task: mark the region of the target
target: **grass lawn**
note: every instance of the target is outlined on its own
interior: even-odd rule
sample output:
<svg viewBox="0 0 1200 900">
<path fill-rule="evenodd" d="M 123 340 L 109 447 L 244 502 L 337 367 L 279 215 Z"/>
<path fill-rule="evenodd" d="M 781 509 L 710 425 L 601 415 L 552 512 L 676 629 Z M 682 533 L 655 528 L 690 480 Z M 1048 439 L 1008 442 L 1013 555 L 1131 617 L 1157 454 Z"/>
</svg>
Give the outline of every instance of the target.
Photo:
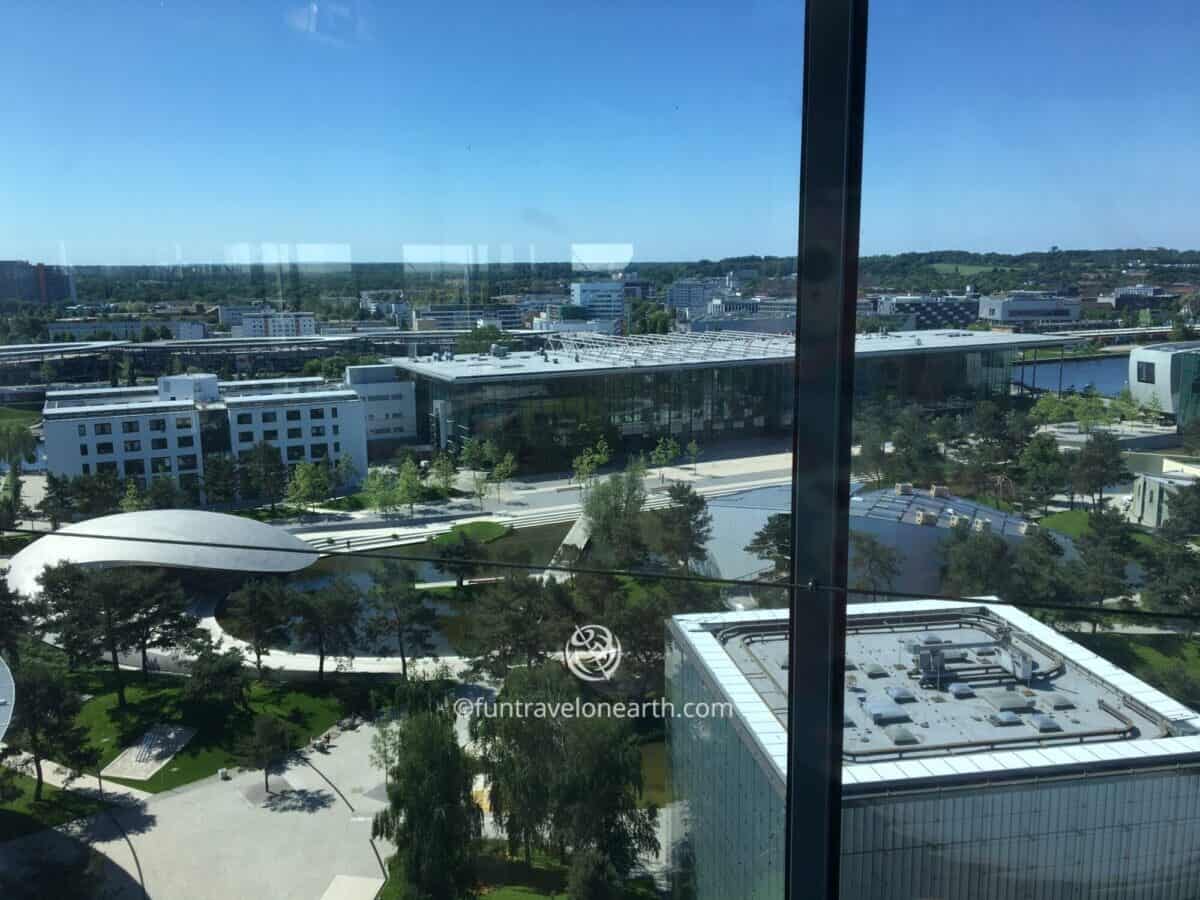
<svg viewBox="0 0 1200 900">
<path fill-rule="evenodd" d="M 1070 638 L 1184 703 L 1196 703 L 1198 698 L 1179 696 L 1179 685 L 1163 677 L 1181 663 L 1191 679 L 1200 681 L 1200 643 L 1184 635 L 1166 634 L 1116 634 L 1100 632 L 1094 634 L 1079 631 L 1070 633 Z"/>
<path fill-rule="evenodd" d="M 149 728 L 159 723 L 188 725 L 198 732 L 170 763 L 147 781 L 123 781 L 119 782 L 154 793 L 174 788 L 213 774 L 221 767 L 234 767 L 236 743 L 253 728 L 253 716 L 242 711 L 233 712 L 187 703 L 182 699 L 182 680 L 176 676 L 157 675 L 144 682 L 139 674 L 126 672 L 127 709 L 119 710 L 111 671 L 92 670 L 75 676 L 79 691 L 95 695 L 84 704 L 79 720 L 88 727 L 95 745 L 100 748 L 103 767 L 125 748 L 137 742 Z M 321 691 L 316 685 L 266 684 L 254 682 L 250 691 L 250 705 L 254 714 L 271 714 L 289 723 L 294 747 L 299 747 L 341 718 L 341 707 L 334 695 Z"/>
<path fill-rule="evenodd" d="M 0 804 L 0 842 L 60 825 L 75 819 L 92 815 L 109 806 L 99 801 L 70 791 L 61 791 L 49 785 L 43 785 L 43 799 L 37 802 L 33 800 L 35 778 L 18 773 L 13 776 L 13 784 L 20 793 L 16 798 Z"/>
<path fill-rule="evenodd" d="M 483 520 L 453 526 L 451 531 L 434 539 L 434 543 L 443 545 L 459 540 L 462 535 L 481 543 L 491 543 L 509 534 L 513 529 L 498 522 Z"/>
<path fill-rule="evenodd" d="M 994 508 L 1002 512 L 1011 513 L 1017 513 L 1016 509 L 1010 502 L 992 494 L 983 494 L 973 495 L 961 494 L 962 498 L 968 500 Z"/>
<path fill-rule="evenodd" d="M 15 554 L 40 537 L 40 535 L 21 533 L 0 536 L 0 556 L 10 556 Z"/>
<path fill-rule="evenodd" d="M 1045 516 L 1040 521 L 1040 525 L 1046 528 L 1054 530 L 1074 539 L 1081 538 L 1088 526 L 1089 510 L 1080 508 L 1074 510 L 1062 511 Z M 1159 543 L 1160 539 L 1149 533 L 1134 529 L 1133 538 L 1138 544 L 1148 547 L 1154 547 Z"/>
<path fill-rule="evenodd" d="M 366 510 L 368 507 L 365 493 L 359 492 L 319 503 L 322 508 L 350 512 Z"/>
<path fill-rule="evenodd" d="M 1012 267 L 968 264 L 959 264 L 948 262 L 930 264 L 932 268 L 940 274 L 959 274 L 965 276 L 973 276 L 985 272 L 991 272 L 995 269 L 1006 271 Z"/>
<path fill-rule="evenodd" d="M 41 418 L 41 410 L 19 408 L 12 406 L 0 406 L 0 425 L 16 423 L 30 426 L 36 424 Z"/>
</svg>

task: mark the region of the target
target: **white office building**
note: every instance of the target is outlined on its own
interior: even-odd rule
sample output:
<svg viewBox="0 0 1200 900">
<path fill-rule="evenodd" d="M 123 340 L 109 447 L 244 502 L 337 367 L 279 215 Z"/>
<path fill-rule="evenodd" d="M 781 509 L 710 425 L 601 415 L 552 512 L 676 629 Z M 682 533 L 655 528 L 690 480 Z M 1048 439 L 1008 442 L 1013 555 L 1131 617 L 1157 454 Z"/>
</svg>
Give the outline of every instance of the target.
<svg viewBox="0 0 1200 900">
<path fill-rule="evenodd" d="M 396 444 L 414 441 L 417 435 L 416 416 L 415 385 L 410 377 L 395 364 L 383 364 L 350 366 L 345 369 L 345 384 L 363 401 L 366 433 L 369 449 L 383 451 Z"/>
<path fill-rule="evenodd" d="M 367 468 L 364 404 L 355 392 L 341 385 L 330 385 L 318 377 L 221 382 L 212 374 L 164 376 L 154 386 L 56 391 L 47 392 L 43 418 L 48 472 L 69 476 L 109 471 L 123 478 L 172 477 L 183 486 L 202 484 L 204 456 L 215 453 L 243 455 L 261 441 L 278 447 L 282 459 L 290 468 L 302 461 L 336 461 L 347 456 L 361 477 Z"/>
<path fill-rule="evenodd" d="M 1080 299 L 1062 297 L 1046 291 L 1012 291 L 1005 297 L 983 297 L 979 303 L 979 318 L 996 324 L 1011 325 L 1068 322 L 1080 319 L 1081 305 Z"/>
<path fill-rule="evenodd" d="M 1190 900 L 1200 893 L 1200 715 L 1014 607 L 976 602 L 912 601 L 850 604 L 847 618 L 843 729 L 840 896 L 848 900 L 892 900 L 900 897 Z M 786 785 L 788 765 L 789 622 L 786 609 L 676 616 L 667 623 L 666 695 L 677 714 L 666 718 L 672 804 L 666 825 L 677 887 L 695 900 L 775 900 L 783 895 Z M 720 704 L 721 714 L 687 716 L 688 703 Z M 816 723 L 804 723 L 805 734 L 821 734 Z"/>
<path fill-rule="evenodd" d="M 591 319 L 615 321 L 623 321 L 625 317 L 625 294 L 623 282 L 617 280 L 578 282 L 571 284 L 571 305 L 587 310 Z"/>
<path fill-rule="evenodd" d="M 315 314 L 303 312 L 270 312 L 268 313 L 242 314 L 241 323 L 232 327 L 233 337 L 291 337 L 314 336 L 318 333 Z"/>
</svg>

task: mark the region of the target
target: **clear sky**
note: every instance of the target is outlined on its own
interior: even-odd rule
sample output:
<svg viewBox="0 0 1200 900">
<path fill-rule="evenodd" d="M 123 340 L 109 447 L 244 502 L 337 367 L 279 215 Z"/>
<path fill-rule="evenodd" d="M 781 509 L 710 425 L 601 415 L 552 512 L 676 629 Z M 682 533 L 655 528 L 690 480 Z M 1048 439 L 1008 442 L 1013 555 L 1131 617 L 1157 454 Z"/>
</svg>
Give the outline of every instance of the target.
<svg viewBox="0 0 1200 900">
<path fill-rule="evenodd" d="M 655 260 L 795 252 L 803 3 L 742 0 L 709 6 L 642 3 L 370 3 L 165 2 L 10 4 L 0 15 L 0 256 L 82 264 L 306 259 Z M 954 248 L 1011 251 L 1050 247 L 1200 246 L 1200 57 L 1194 48 L 1200 14 L 1193 2 L 964 2 L 874 3 L 871 26 L 862 248 L 864 253 Z"/>
</svg>

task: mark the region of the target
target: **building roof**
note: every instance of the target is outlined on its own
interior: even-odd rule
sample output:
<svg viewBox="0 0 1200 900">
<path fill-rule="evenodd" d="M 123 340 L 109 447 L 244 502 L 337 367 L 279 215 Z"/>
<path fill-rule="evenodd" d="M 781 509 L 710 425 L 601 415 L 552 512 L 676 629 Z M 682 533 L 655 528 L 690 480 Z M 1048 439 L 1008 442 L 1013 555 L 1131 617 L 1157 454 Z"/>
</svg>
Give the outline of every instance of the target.
<svg viewBox="0 0 1200 900">
<path fill-rule="evenodd" d="M 1200 760 L 1200 715 L 1012 606 L 974 602 L 918 600 L 875 604 L 852 604 L 848 607 L 842 788 L 849 794 L 928 787 L 934 783 L 983 781 L 1092 772 Z M 782 781 L 787 767 L 788 620 L 785 610 L 685 615 L 672 619 L 672 632 L 686 643 L 724 699 L 731 700 L 764 764 Z M 923 675 L 911 678 L 921 651 L 933 648 L 947 655 L 939 685 Z M 1021 657 L 1032 662 L 1035 678 L 1009 686 L 999 674 Z M 887 728 L 901 725 L 916 740 L 900 739 Z M 990 645 L 955 649 L 961 644 Z"/>
<path fill-rule="evenodd" d="M 789 336 L 753 332 L 708 331 L 701 333 L 619 336 L 585 332 L 559 332 L 545 353 L 539 351 L 511 352 L 503 357 L 480 354 L 393 360 L 396 365 L 414 374 L 449 382 L 461 380 L 493 380 L 499 377 L 540 377 L 551 374 L 577 375 L 622 369 L 697 368 L 734 365 L 779 364 L 795 358 L 795 339 Z M 885 357 L 916 354 L 1000 350 L 1063 345 L 1072 339 L 1032 334 L 1014 334 L 947 329 L 857 335 L 856 358 Z"/>
<path fill-rule="evenodd" d="M 849 514 L 852 518 L 876 519 L 916 526 L 949 529 L 954 526 L 975 527 L 977 522 L 994 534 L 1016 536 L 1023 535 L 1022 526 L 1029 527 L 1022 517 L 952 495 L 931 496 L 928 490 L 916 488 L 910 494 L 898 494 L 894 488 L 877 490 L 854 494 L 851 498 Z M 919 512 L 923 521 L 917 522 Z"/>
<path fill-rule="evenodd" d="M 279 528 L 242 517 L 198 510 L 152 510 L 106 516 L 68 525 L 29 544 L 12 558 L 7 574 L 9 588 L 31 597 L 39 592 L 38 579 L 45 567 L 67 561 L 86 565 L 115 566 L 141 565 L 243 572 L 287 573 L 301 570 L 317 560 L 318 553 L 302 540 Z"/>
<path fill-rule="evenodd" d="M 4 660 L 0 658 L 0 742 L 2 742 L 12 719 L 15 700 L 15 686 L 12 674 Z"/>
</svg>

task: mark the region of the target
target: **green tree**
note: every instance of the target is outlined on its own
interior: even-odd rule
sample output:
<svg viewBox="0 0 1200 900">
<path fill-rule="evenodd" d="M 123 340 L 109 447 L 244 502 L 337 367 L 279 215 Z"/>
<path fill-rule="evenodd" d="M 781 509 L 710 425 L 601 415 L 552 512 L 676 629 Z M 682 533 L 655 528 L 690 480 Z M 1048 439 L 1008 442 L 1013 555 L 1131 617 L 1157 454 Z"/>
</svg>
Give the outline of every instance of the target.
<svg viewBox="0 0 1200 900">
<path fill-rule="evenodd" d="M 708 557 L 706 546 L 712 535 L 712 517 L 708 510 L 707 501 L 690 485 L 675 483 L 669 489 L 670 506 L 650 512 L 650 525 L 647 536 L 647 544 L 651 550 L 662 555 L 670 565 L 688 569 L 694 563 L 700 563 Z"/>
<path fill-rule="evenodd" d="M 205 454 L 203 484 L 205 503 L 221 506 L 232 504 L 237 499 L 237 468 L 228 454 L 218 453 Z"/>
<path fill-rule="evenodd" d="M 243 669 L 244 658 L 241 651 L 235 647 L 224 648 L 221 642 L 214 642 L 205 634 L 193 644 L 193 657 L 188 665 L 189 677 L 183 681 L 183 698 L 185 702 L 225 713 L 235 710 L 245 713 L 250 711 L 246 682 Z"/>
<path fill-rule="evenodd" d="M 0 424 L 0 458 L 19 474 L 22 463 L 27 461 L 32 462 L 36 457 L 37 439 L 26 425 L 13 422 Z"/>
<path fill-rule="evenodd" d="M 897 550 L 886 545 L 870 534 L 859 532 L 850 532 L 851 570 L 854 576 L 850 585 L 852 589 L 871 593 L 872 599 L 877 599 L 880 592 L 893 590 L 897 579 L 901 573 L 901 557 Z"/>
<path fill-rule="evenodd" d="M 15 707 L 8 737 L 9 742 L 30 754 L 30 761 L 35 774 L 34 801 L 42 800 L 44 779 L 43 762 L 50 759 L 79 771 L 95 765 L 98 754 L 89 742 L 89 731 L 76 720 L 82 708 L 82 698 L 71 686 L 64 671 L 38 660 L 31 660 L 22 665 L 15 674 L 16 692 L 20 700 Z"/>
<path fill-rule="evenodd" d="M 458 743 L 451 718 L 441 713 L 422 712 L 405 719 L 400 727 L 399 749 L 388 791 L 388 807 L 374 816 L 372 837 L 389 839 L 397 848 L 402 876 L 413 895 L 431 900 L 458 900 L 473 895 L 475 880 L 474 862 L 477 842 L 481 835 L 482 815 L 472 796 L 474 766 Z"/>
<path fill-rule="evenodd" d="M 76 502 L 77 511 L 86 518 L 109 514 L 119 509 L 125 488 L 115 473 L 109 471 L 77 476 L 71 482 L 71 490 Z"/>
<path fill-rule="evenodd" d="M 253 498 L 259 502 L 268 504 L 273 512 L 288 488 L 288 475 L 287 468 L 283 462 L 278 448 L 266 442 L 262 441 L 252 447 L 239 461 L 238 469 L 239 481 L 239 492 L 243 498 Z"/>
<path fill-rule="evenodd" d="M 1200 418 L 1194 418 L 1182 427 L 1182 441 L 1184 449 L 1188 454 L 1193 456 L 1200 455 Z"/>
<path fill-rule="evenodd" d="M 395 473 L 389 470 L 380 468 L 372 468 L 368 472 L 362 490 L 367 505 L 373 510 L 385 515 L 395 511 L 400 504 L 398 481 Z"/>
<path fill-rule="evenodd" d="M 359 482 L 360 474 L 351 456 L 343 453 L 337 460 L 332 469 L 332 480 L 334 490 L 341 492 L 346 491 Z"/>
<path fill-rule="evenodd" d="M 154 509 L 173 509 L 186 505 L 187 499 L 172 478 L 168 475 L 152 478 L 145 496 L 145 501 L 148 507 Z"/>
<path fill-rule="evenodd" d="M 145 498 L 137 480 L 133 478 L 128 478 L 125 483 L 125 491 L 120 503 L 121 511 L 127 513 L 141 511 L 148 508 L 148 503 Z"/>
<path fill-rule="evenodd" d="M 259 678 L 263 676 L 263 657 L 269 655 L 271 646 L 285 645 L 290 641 L 292 627 L 290 611 L 294 605 L 292 593 L 286 585 L 279 581 L 255 578 L 228 596 L 224 611 L 224 618 L 250 647 L 254 655 L 255 665 Z"/>
<path fill-rule="evenodd" d="M 641 525 L 641 515 L 646 497 L 644 482 L 645 471 L 640 462 L 630 462 L 623 473 L 612 475 L 606 480 L 595 485 L 584 500 L 583 513 L 589 528 L 593 554 L 621 568 L 633 568 L 644 560 L 646 552 Z"/>
<path fill-rule="evenodd" d="M 438 561 L 438 568 L 455 577 L 457 589 L 461 591 L 465 580 L 478 572 L 483 562 L 487 560 L 487 551 L 485 546 L 464 532 L 452 532 L 433 542 L 434 554 Z"/>
<path fill-rule="evenodd" d="M 1083 598 L 1100 606 L 1106 599 L 1129 596 L 1129 585 L 1126 578 L 1126 567 L 1135 557 L 1137 550 L 1133 529 L 1121 513 L 1109 507 L 1101 506 L 1089 515 L 1087 529 L 1076 542 L 1080 557 L 1075 566 L 1075 581 Z"/>
<path fill-rule="evenodd" d="M 502 499 L 501 491 L 503 483 L 513 478 L 517 472 L 517 463 L 513 452 L 505 452 L 495 463 L 489 475 L 489 480 L 496 485 L 497 502 Z"/>
<path fill-rule="evenodd" d="M 293 469 L 287 488 L 287 498 L 289 503 L 303 507 L 313 507 L 319 502 L 328 498 L 332 491 L 332 480 L 329 466 L 325 463 L 304 461 L 297 464 Z"/>
<path fill-rule="evenodd" d="M 291 751 L 288 729 L 280 720 L 271 715 L 260 714 L 255 717 L 252 731 L 240 744 L 237 755 L 240 765 L 249 769 L 262 769 L 264 778 L 264 789 L 270 795 L 269 776 L 272 765 Z"/>
<path fill-rule="evenodd" d="M 659 439 L 650 457 L 651 464 L 659 469 L 660 483 L 665 480 L 665 468 L 673 464 L 678 458 L 680 454 L 679 444 L 672 438 L 664 437 Z"/>
<path fill-rule="evenodd" d="M 400 747 L 401 725 L 400 720 L 383 721 L 378 724 L 375 732 L 372 737 L 370 753 L 370 763 L 372 767 L 380 769 L 385 774 L 385 787 L 390 786 L 390 778 L 393 770 L 400 757 Z"/>
<path fill-rule="evenodd" d="M 457 479 L 458 467 L 452 455 L 448 453 L 442 452 L 432 459 L 431 470 L 434 479 L 445 494 L 449 496 L 455 485 Z"/>
<path fill-rule="evenodd" d="M 410 458 L 401 465 L 396 480 L 396 492 L 398 505 L 408 505 L 410 518 L 415 515 L 415 503 L 420 501 L 424 493 L 424 487 L 421 480 L 420 471 L 415 461 Z"/>
<path fill-rule="evenodd" d="M 472 479 L 472 494 L 479 503 L 482 511 L 487 489 L 488 470 L 491 454 L 487 446 L 476 438 L 468 438 L 463 444 L 459 457 L 460 465 L 469 471 Z"/>
<path fill-rule="evenodd" d="M 1066 489 L 1068 480 L 1068 467 L 1053 436 L 1048 434 L 1039 434 L 1034 436 L 1021 452 L 1018 462 L 1019 479 L 1021 488 L 1032 504 L 1046 513 L 1051 498 Z"/>
<path fill-rule="evenodd" d="M 37 606 L 22 595 L 12 590 L 5 579 L 0 578 L 0 656 L 16 667 L 20 661 L 21 642 L 33 634 L 35 621 L 38 611 Z"/>
<path fill-rule="evenodd" d="M 920 409 L 908 408 L 898 416 L 892 439 L 893 452 L 890 456 L 889 468 L 897 481 L 907 481 L 925 483 L 935 479 L 940 469 L 941 456 L 936 443 L 930 433 L 928 419 Z"/>
<path fill-rule="evenodd" d="M 47 473 L 45 483 L 43 499 L 38 503 L 38 510 L 50 523 L 52 529 L 57 530 L 61 523 L 71 517 L 75 510 L 75 496 L 71 489 L 71 483 L 69 477 Z"/>
<path fill-rule="evenodd" d="M 1030 418 L 1035 424 L 1042 425 L 1067 421 L 1072 418 L 1073 410 L 1071 405 L 1055 394 L 1046 392 L 1039 397 L 1030 412 Z"/>
<path fill-rule="evenodd" d="M 782 580 L 790 575 L 792 556 L 792 530 L 790 513 L 778 513 L 769 515 L 767 522 L 744 548 L 746 552 L 772 564 L 774 577 Z"/>
<path fill-rule="evenodd" d="M 1186 617 L 1186 632 L 1190 638 L 1196 631 L 1195 617 L 1200 614 L 1200 555 L 1186 546 L 1175 544 L 1165 544 L 1158 547 L 1147 562 L 1147 580 L 1142 592 L 1142 599 L 1148 606 L 1157 611 L 1180 614 Z"/>
<path fill-rule="evenodd" d="M 543 661 L 554 644 L 553 637 L 562 632 L 555 593 L 539 579 L 511 570 L 499 581 L 487 585 L 472 605 L 472 614 L 467 624 L 467 631 L 460 643 L 464 656 L 472 657 L 471 670 L 501 681 L 515 665 L 530 667 Z"/>
<path fill-rule="evenodd" d="M 1168 504 L 1168 516 L 1160 530 L 1162 537 L 1170 542 L 1184 547 L 1195 535 L 1200 534 L 1200 482 L 1194 482 L 1180 488 L 1170 498 Z"/>
<path fill-rule="evenodd" d="M 698 458 L 701 453 L 701 449 L 697 442 L 693 439 L 686 446 L 685 451 L 691 463 L 693 470 L 693 474 L 696 474 L 698 470 Z"/>
<path fill-rule="evenodd" d="M 1011 555 L 1008 591 L 1004 598 L 1012 603 L 1031 602 L 1042 602 L 1060 604 L 1072 604 L 1078 602 L 1078 593 L 1072 575 L 1063 563 L 1064 550 L 1051 534 L 1042 528 L 1029 534 L 1017 544 Z"/>
<path fill-rule="evenodd" d="M 387 559 L 376 566 L 374 582 L 368 594 L 368 611 L 367 632 L 374 637 L 393 640 L 400 653 L 403 680 L 408 681 L 408 661 L 411 656 L 429 656 L 433 651 L 432 635 L 437 619 L 436 611 L 427 605 L 425 593 L 416 588 L 414 570 L 402 563 Z"/>
<path fill-rule="evenodd" d="M 1010 546 L 1004 538 L 988 533 L 967 533 L 962 529 L 955 529 L 950 536 L 942 542 L 944 561 L 942 573 L 942 593 L 963 596 L 988 595 L 994 594 L 1002 597 L 1009 594 L 1010 556 Z"/>
<path fill-rule="evenodd" d="M 142 673 L 144 678 L 149 676 L 148 653 L 150 648 L 162 648 L 182 646 L 192 638 L 199 621 L 190 611 L 188 602 L 178 582 L 167 577 L 161 570 L 134 569 L 125 571 L 123 588 L 137 599 L 137 608 L 129 624 L 131 645 L 140 652 Z"/>
<path fill-rule="evenodd" d="M 1125 465 L 1120 445 L 1116 437 L 1106 431 L 1093 433 L 1075 457 L 1072 467 L 1072 483 L 1075 491 L 1091 498 L 1093 509 L 1098 510 L 1102 506 L 1104 487 L 1128 480 L 1131 476 Z"/>
<path fill-rule="evenodd" d="M 326 657 L 331 656 L 351 657 L 358 637 L 361 610 L 361 595 L 358 587 L 347 578 L 338 578 L 322 589 L 295 594 L 296 634 L 315 649 L 319 659 L 318 680 L 323 681 Z"/>
</svg>

